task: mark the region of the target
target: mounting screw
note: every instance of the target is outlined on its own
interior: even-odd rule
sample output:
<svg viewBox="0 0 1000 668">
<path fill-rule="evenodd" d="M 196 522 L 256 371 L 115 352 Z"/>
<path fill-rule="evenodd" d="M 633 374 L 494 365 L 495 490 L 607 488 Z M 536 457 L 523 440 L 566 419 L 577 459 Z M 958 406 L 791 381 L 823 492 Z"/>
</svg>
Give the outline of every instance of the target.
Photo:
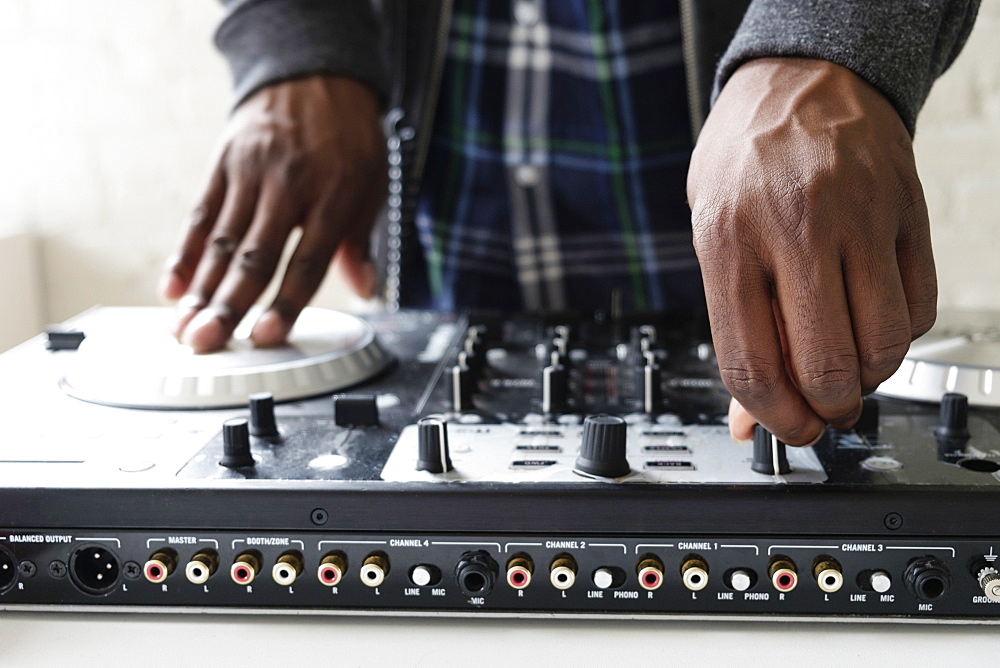
<svg viewBox="0 0 1000 668">
<path fill-rule="evenodd" d="M 33 562 L 25 560 L 21 562 L 18 567 L 20 575 L 25 578 L 31 578 L 36 574 L 37 570 L 36 566 Z"/>
<path fill-rule="evenodd" d="M 901 514 L 895 512 L 891 512 L 884 517 L 884 524 L 887 529 L 894 531 L 900 529 L 903 525 L 903 518 Z"/>
<path fill-rule="evenodd" d="M 66 576 L 68 569 L 65 563 L 56 559 L 50 563 L 48 567 L 48 571 L 51 577 L 60 579 Z"/>
<path fill-rule="evenodd" d="M 315 508 L 311 513 L 310 518 L 313 524 L 318 525 L 325 525 L 329 518 L 328 512 L 325 509 L 319 508 Z"/>
<path fill-rule="evenodd" d="M 139 564 L 134 561 L 129 561 L 124 564 L 123 568 L 123 572 L 126 578 L 134 580 L 140 577 L 142 570 Z"/>
</svg>

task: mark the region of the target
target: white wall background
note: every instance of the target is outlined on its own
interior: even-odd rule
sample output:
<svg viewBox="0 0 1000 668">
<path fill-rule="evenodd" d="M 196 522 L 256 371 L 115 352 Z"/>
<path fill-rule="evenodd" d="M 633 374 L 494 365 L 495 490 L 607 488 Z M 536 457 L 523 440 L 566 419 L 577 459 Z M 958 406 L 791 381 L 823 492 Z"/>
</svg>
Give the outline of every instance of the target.
<svg viewBox="0 0 1000 668">
<path fill-rule="evenodd" d="M 229 73 L 211 46 L 210 37 L 221 12 L 216 1 L 203 0 L 1 0 L 0 15 L 0 236 L 33 234 L 37 261 L 25 270 L 37 273 L 40 305 L 36 313 L 15 303 L 34 287 L 7 280 L 0 297 L 7 322 L 21 321 L 16 331 L 0 331 L 0 350 L 47 323 L 62 320 L 94 304 L 153 304 L 160 267 L 176 242 L 179 225 L 198 193 L 212 147 L 228 111 Z M 919 122 L 916 147 L 933 223 L 943 306 L 997 307 L 1000 272 L 997 238 L 1000 228 L 1000 72 L 995 40 L 1000 31 L 1000 1 L 986 0 L 969 43 L 956 65 L 938 82 Z M 318 303 L 341 308 L 351 305 L 335 281 L 325 287 Z M 14 254 L 32 251 L 21 235 Z"/>
</svg>

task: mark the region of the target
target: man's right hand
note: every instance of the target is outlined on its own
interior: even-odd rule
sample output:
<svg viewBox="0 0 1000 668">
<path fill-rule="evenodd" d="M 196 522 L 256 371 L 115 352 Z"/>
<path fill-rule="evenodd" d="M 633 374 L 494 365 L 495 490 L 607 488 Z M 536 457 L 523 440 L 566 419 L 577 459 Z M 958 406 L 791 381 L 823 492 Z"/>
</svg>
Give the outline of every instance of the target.
<svg viewBox="0 0 1000 668">
<path fill-rule="evenodd" d="M 266 86 L 245 100 L 231 116 L 206 191 L 186 224 L 180 249 L 169 261 L 160 286 L 163 298 L 180 301 L 174 335 L 200 353 L 220 349 L 275 274 L 285 243 L 294 228 L 301 227 L 302 235 L 291 257 L 276 298 L 253 326 L 251 337 L 257 346 L 282 344 L 299 314 L 316 292 L 334 256 L 353 290 L 368 298 L 375 289 L 375 271 L 368 254 L 371 226 L 386 193 L 385 143 L 379 120 L 379 104 L 372 90 L 347 77 L 315 76 Z"/>
</svg>

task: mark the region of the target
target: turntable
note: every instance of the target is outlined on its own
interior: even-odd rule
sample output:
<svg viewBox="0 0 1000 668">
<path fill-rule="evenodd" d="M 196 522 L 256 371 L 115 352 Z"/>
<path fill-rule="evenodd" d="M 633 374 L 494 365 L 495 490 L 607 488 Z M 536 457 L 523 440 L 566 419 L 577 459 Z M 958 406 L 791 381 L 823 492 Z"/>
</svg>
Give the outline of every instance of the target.
<svg viewBox="0 0 1000 668">
<path fill-rule="evenodd" d="M 815 448 L 787 448 L 759 428 L 752 445 L 731 442 L 725 422 L 728 395 L 719 381 L 705 323 L 689 314 L 449 315 L 412 311 L 360 317 L 307 309 L 284 348 L 254 349 L 243 327 L 227 350 L 199 357 L 166 335 L 171 312 L 157 308 L 96 308 L 0 356 L 3 438 L 0 442 L 0 608 L 204 612 L 670 616 L 725 618 L 1000 622 L 999 525 L 1000 435 L 993 372 L 1000 360 L 1000 321 L 984 313 L 948 322 L 913 344 L 910 356 L 851 430 L 831 430 Z"/>
</svg>

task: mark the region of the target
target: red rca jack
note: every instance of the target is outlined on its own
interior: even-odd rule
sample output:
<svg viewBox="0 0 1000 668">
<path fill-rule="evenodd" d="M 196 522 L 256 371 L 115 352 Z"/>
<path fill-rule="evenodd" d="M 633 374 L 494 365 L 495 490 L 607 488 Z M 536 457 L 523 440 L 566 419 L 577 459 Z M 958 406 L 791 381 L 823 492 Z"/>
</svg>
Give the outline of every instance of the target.
<svg viewBox="0 0 1000 668">
<path fill-rule="evenodd" d="M 382 585 L 390 570 L 390 565 L 388 556 L 381 552 L 375 552 L 370 554 L 363 560 L 360 572 L 360 577 L 364 585 L 375 588 Z"/>
<path fill-rule="evenodd" d="M 652 591 L 661 587 L 664 581 L 664 569 L 663 562 L 656 556 L 649 554 L 642 557 L 637 564 L 636 569 L 640 586 L 647 591 Z"/>
<path fill-rule="evenodd" d="M 342 552 L 337 551 L 325 554 L 320 562 L 317 572 L 317 576 L 321 584 L 331 587 L 338 585 L 342 579 L 347 570 L 347 560 L 346 555 Z"/>
<path fill-rule="evenodd" d="M 556 556 L 550 564 L 550 581 L 553 586 L 560 590 L 565 590 L 569 589 L 574 585 L 577 571 L 577 565 L 573 557 L 564 553 Z"/>
<path fill-rule="evenodd" d="M 303 558 L 300 552 L 292 550 L 281 554 L 272 568 L 272 578 L 278 585 L 285 586 L 291 586 L 302 572 L 304 567 Z"/>
<path fill-rule="evenodd" d="M 798 578 L 796 566 L 790 558 L 780 555 L 776 555 L 770 562 L 768 571 L 773 587 L 780 592 L 785 593 L 794 590 L 798 583 Z"/>
<path fill-rule="evenodd" d="M 231 578 L 236 584 L 243 585 L 249 585 L 254 579 L 261 569 L 262 558 L 259 552 L 253 551 L 247 551 L 238 555 L 230 569 L 230 574 Z"/>
<path fill-rule="evenodd" d="M 682 562 L 681 569 L 682 582 L 687 589 L 694 592 L 700 591 L 706 587 L 708 583 L 708 564 L 701 556 L 692 554 L 687 556 Z"/>
<path fill-rule="evenodd" d="M 189 582 L 193 584 L 204 584 L 216 572 L 218 565 L 218 554 L 213 550 L 205 550 L 195 553 L 185 567 L 185 575 Z"/>
<path fill-rule="evenodd" d="M 517 553 L 507 562 L 506 579 L 509 586 L 518 590 L 525 589 L 531 582 L 534 565 L 532 561 L 528 555 L 523 553 Z"/>
<path fill-rule="evenodd" d="M 175 570 L 177 563 L 177 554 L 173 549 L 165 548 L 154 553 L 145 563 L 143 569 L 143 575 L 150 582 L 156 584 L 164 582 L 171 573 Z"/>
<path fill-rule="evenodd" d="M 844 579 L 841 567 L 837 560 L 828 556 L 820 556 L 815 561 L 813 567 L 813 574 L 817 582 L 818 587 L 825 593 L 834 593 L 840 590 L 844 583 Z"/>
</svg>

